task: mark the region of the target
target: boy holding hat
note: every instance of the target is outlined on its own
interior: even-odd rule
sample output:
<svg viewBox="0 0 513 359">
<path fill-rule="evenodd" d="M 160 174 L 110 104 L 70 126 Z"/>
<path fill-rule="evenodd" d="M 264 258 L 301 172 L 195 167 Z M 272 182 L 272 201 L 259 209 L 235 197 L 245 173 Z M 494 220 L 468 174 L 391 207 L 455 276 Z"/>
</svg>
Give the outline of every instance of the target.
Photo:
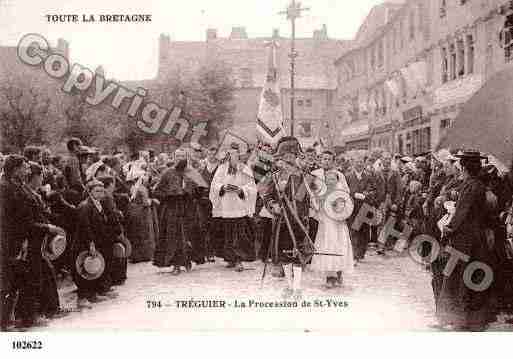
<svg viewBox="0 0 513 359">
<path fill-rule="evenodd" d="M 94 178 L 86 184 L 89 194 L 88 198 L 79 205 L 78 212 L 77 234 L 74 240 L 74 258 L 76 258 L 74 269 L 74 281 L 78 288 L 78 292 L 77 306 L 80 308 L 90 308 L 92 303 L 98 302 L 115 296 L 110 291 L 111 286 L 110 269 L 104 267 L 112 262 L 112 252 L 114 240 L 110 234 L 109 223 L 107 214 L 101 203 L 105 196 L 105 189 L 103 183 Z M 103 257 L 103 268 L 94 273 L 83 271 L 85 260 L 91 257 Z"/>
</svg>

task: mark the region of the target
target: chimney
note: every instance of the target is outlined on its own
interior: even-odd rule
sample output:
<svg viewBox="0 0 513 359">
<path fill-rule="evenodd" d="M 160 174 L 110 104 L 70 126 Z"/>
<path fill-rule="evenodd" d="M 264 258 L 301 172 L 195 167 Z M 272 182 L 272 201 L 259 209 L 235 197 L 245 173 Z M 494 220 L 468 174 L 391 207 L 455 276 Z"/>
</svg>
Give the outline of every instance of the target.
<svg viewBox="0 0 513 359">
<path fill-rule="evenodd" d="M 313 37 L 314 39 L 321 40 L 326 40 L 328 39 L 327 28 L 326 24 L 323 24 L 322 29 L 316 30 L 314 30 Z"/>
<path fill-rule="evenodd" d="M 209 41 L 217 39 L 217 29 L 212 28 L 208 28 L 206 32 L 206 40 Z"/>
<path fill-rule="evenodd" d="M 61 38 L 59 38 L 57 44 L 57 52 L 64 56 L 65 58 L 69 58 L 69 45 L 67 41 Z"/>
<path fill-rule="evenodd" d="M 232 30 L 230 35 L 230 39 L 247 39 L 247 35 L 245 27 L 232 27 Z"/>
<path fill-rule="evenodd" d="M 278 28 L 274 28 L 273 31 L 273 36 L 272 34 L 273 39 L 276 39 L 280 37 L 279 30 Z"/>
<path fill-rule="evenodd" d="M 166 34 L 161 34 L 159 40 L 159 58 L 160 60 L 164 60 L 168 58 L 169 57 L 170 45 L 170 36 Z"/>
<path fill-rule="evenodd" d="M 103 65 L 102 67 L 101 65 L 96 68 L 95 73 L 97 75 L 101 75 L 99 76 L 105 77 L 105 71 L 103 67 Z"/>
</svg>

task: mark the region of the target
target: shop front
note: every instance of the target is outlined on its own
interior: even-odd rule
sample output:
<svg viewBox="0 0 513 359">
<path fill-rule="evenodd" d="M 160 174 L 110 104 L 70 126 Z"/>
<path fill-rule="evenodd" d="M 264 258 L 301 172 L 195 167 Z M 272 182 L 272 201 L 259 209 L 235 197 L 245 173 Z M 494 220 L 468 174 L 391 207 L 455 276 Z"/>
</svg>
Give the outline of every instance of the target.
<svg viewBox="0 0 513 359">
<path fill-rule="evenodd" d="M 415 156 L 423 154 L 430 151 L 432 147 L 432 141 L 431 118 L 423 113 L 423 108 L 420 104 L 415 106 L 402 112 L 402 120 L 398 127 L 396 134 L 397 152 L 406 155 Z"/>
<path fill-rule="evenodd" d="M 350 138 L 346 140 L 345 149 L 346 151 L 353 150 L 368 150 L 369 148 L 369 134 L 365 134 L 365 135 L 358 136 L 353 138 Z"/>
<path fill-rule="evenodd" d="M 383 125 L 377 126 L 372 129 L 371 148 L 380 148 L 387 151 L 391 152 L 394 150 L 393 131 L 393 127 L 391 123 L 388 123 Z"/>
</svg>

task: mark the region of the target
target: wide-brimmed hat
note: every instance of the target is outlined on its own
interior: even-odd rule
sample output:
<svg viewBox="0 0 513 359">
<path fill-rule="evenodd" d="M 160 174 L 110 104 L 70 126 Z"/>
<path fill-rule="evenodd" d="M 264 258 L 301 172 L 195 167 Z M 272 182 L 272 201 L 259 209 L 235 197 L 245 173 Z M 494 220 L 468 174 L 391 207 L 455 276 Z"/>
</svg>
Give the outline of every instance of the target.
<svg viewBox="0 0 513 359">
<path fill-rule="evenodd" d="M 83 146 L 79 146 L 78 151 L 78 155 L 91 155 L 96 153 L 95 150 L 90 147 L 81 145 Z"/>
<path fill-rule="evenodd" d="M 78 274 L 83 278 L 87 280 L 93 280 L 97 279 L 102 275 L 105 270 L 105 260 L 103 256 L 100 252 L 96 251 L 95 256 L 91 255 L 89 251 L 82 251 L 78 256 L 75 263 L 76 269 Z"/>
<path fill-rule="evenodd" d="M 404 157 L 400 157 L 401 162 L 406 163 L 413 162 L 413 159 L 411 157 L 407 156 L 402 156 Z"/>
<path fill-rule="evenodd" d="M 296 138 L 291 136 L 287 136 L 280 139 L 278 142 L 275 155 L 278 156 L 282 156 L 286 154 L 291 153 L 297 156 L 298 155 L 302 152 L 302 150 L 299 142 Z"/>
<path fill-rule="evenodd" d="M 437 152 L 433 152 L 432 155 L 433 158 L 439 162 L 444 162 L 455 161 L 459 160 L 447 149 L 442 149 Z"/>
<path fill-rule="evenodd" d="M 66 248 L 67 242 L 67 238 L 64 236 L 59 234 L 54 236 L 47 235 L 44 239 L 42 245 L 42 255 L 52 261 L 60 257 L 64 252 Z"/>
<path fill-rule="evenodd" d="M 201 151 L 202 149 L 202 148 L 201 144 L 200 144 L 196 142 L 191 142 L 190 145 L 191 148 L 196 151 Z"/>
<path fill-rule="evenodd" d="M 486 156 L 482 156 L 480 152 L 476 150 L 465 150 L 457 153 L 454 157 L 461 159 L 475 159 L 477 160 L 484 159 L 488 158 Z"/>
</svg>

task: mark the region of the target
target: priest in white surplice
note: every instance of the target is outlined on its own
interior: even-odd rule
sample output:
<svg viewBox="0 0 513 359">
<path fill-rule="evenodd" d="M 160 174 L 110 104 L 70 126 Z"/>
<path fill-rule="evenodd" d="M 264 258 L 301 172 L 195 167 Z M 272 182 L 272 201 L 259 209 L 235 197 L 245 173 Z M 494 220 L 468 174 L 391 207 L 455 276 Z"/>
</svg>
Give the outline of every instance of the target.
<svg viewBox="0 0 513 359">
<path fill-rule="evenodd" d="M 255 210 L 257 190 L 252 170 L 240 161 L 239 146 L 234 143 L 228 151 L 228 160 L 219 166 L 213 178 L 209 195 L 213 208 L 213 212 L 216 216 L 221 218 L 224 235 L 224 251 L 223 256 L 229 268 L 233 268 L 237 271 L 243 271 L 242 261 L 255 261 L 255 230 L 251 222 Z"/>
</svg>

